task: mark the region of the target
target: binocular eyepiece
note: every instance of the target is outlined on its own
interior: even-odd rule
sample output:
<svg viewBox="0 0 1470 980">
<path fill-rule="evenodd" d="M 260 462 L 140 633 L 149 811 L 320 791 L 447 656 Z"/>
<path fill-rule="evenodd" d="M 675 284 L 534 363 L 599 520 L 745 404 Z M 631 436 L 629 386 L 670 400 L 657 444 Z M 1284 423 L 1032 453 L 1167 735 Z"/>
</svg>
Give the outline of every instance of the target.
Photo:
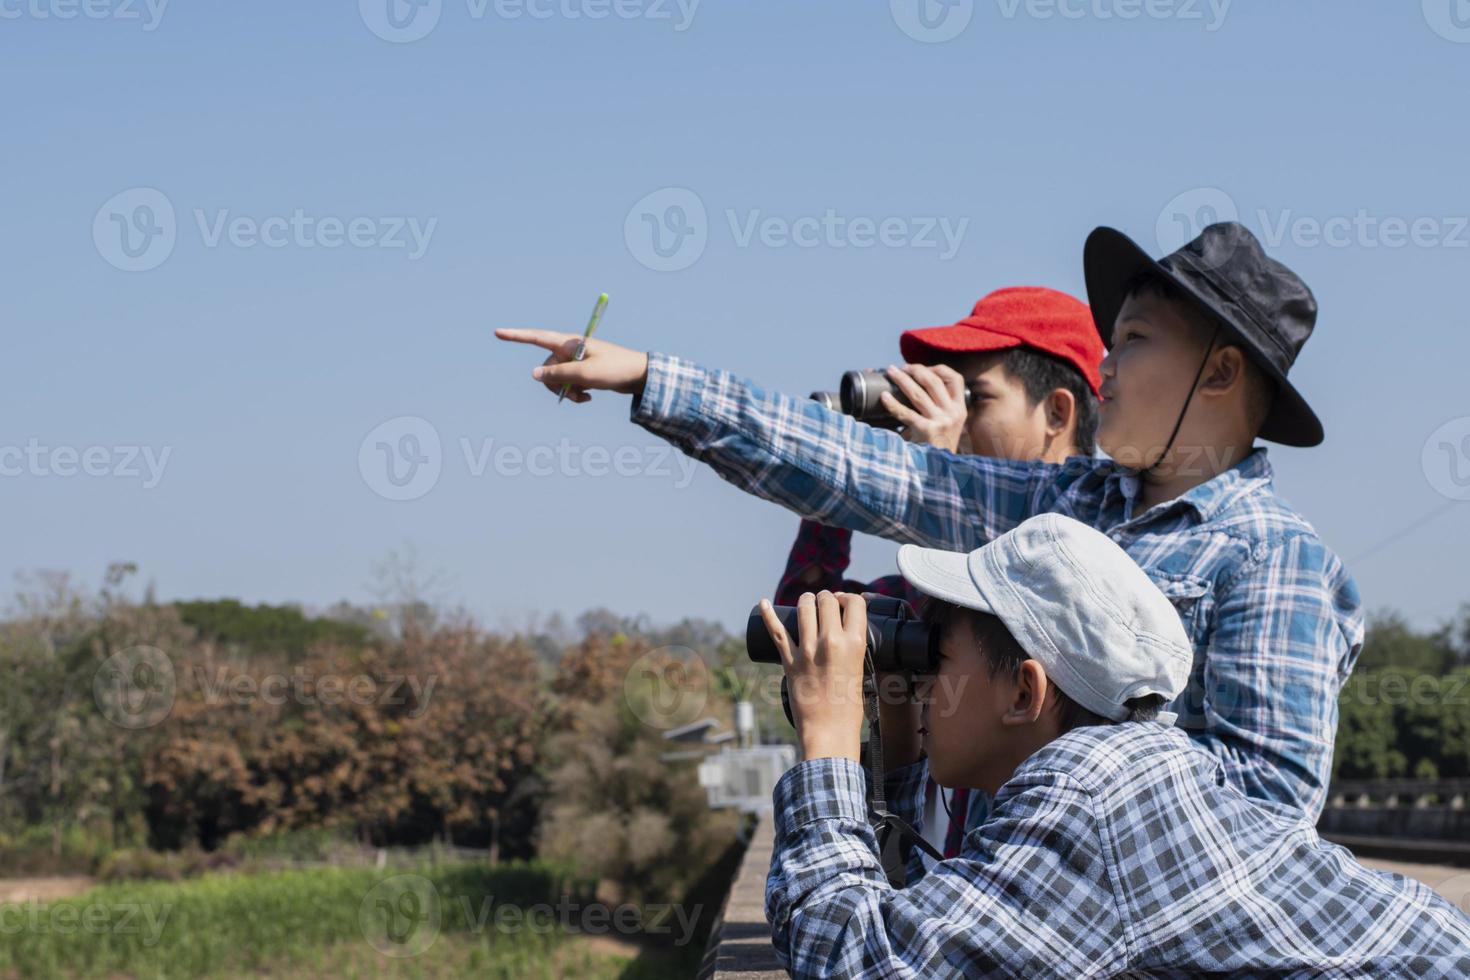
<svg viewBox="0 0 1470 980">
<path fill-rule="evenodd" d="M 867 609 L 867 656 L 865 660 L 865 673 L 869 663 L 874 671 L 886 673 L 906 672 L 932 675 L 937 670 L 939 631 L 918 618 L 909 604 L 897 598 L 869 595 Z M 749 616 L 746 639 L 748 655 L 753 662 L 781 664 L 780 654 L 757 605 Z M 774 611 L 795 644 L 800 642 L 797 608 L 789 606 L 777 606 Z"/>
<path fill-rule="evenodd" d="M 899 422 L 881 403 L 881 394 L 889 391 L 902 405 L 909 406 L 908 400 L 881 369 L 848 371 L 842 376 L 839 392 L 821 391 L 811 394 L 812 399 L 835 411 L 839 411 L 876 427 L 896 428 Z M 968 386 L 965 390 L 966 405 L 971 400 L 971 393 Z"/>
</svg>

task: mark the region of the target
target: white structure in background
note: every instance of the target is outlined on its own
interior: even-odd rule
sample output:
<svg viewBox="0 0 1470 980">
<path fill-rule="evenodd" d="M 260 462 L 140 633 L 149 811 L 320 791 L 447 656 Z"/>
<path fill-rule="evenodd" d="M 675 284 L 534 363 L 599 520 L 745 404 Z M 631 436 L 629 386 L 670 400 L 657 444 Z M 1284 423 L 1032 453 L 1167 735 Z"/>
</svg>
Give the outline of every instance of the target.
<svg viewBox="0 0 1470 980">
<path fill-rule="evenodd" d="M 776 783 L 782 775 L 795 764 L 795 747 L 790 745 L 767 745 L 743 749 L 726 750 L 709 758 L 699 766 L 699 782 L 706 790 L 711 808 L 737 807 L 744 812 L 769 812 L 772 807 L 772 794 Z"/>
<path fill-rule="evenodd" d="M 758 744 L 758 735 L 753 704 L 747 701 L 738 701 L 735 706 L 735 721 L 738 739 L 741 748 L 750 748 Z"/>
<path fill-rule="evenodd" d="M 770 811 L 775 783 L 796 761 L 794 745 L 759 745 L 753 705 L 743 700 L 735 705 L 736 733 L 712 731 L 719 723 L 710 717 L 665 733 L 664 738 L 671 741 L 700 746 L 695 749 L 665 753 L 661 758 L 668 762 L 699 759 L 698 776 L 700 785 L 706 789 L 711 808 L 737 808 L 744 812 Z M 720 745 L 721 751 L 711 754 L 709 749 Z M 738 740 L 739 748 L 730 748 L 730 742 Z"/>
</svg>

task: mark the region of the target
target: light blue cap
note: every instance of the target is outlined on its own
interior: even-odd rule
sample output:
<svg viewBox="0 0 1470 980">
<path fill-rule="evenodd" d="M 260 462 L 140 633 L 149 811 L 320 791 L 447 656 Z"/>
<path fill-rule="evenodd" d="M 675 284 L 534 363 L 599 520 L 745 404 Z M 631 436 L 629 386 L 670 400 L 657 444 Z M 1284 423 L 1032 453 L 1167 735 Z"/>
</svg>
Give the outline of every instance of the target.
<svg viewBox="0 0 1470 980">
<path fill-rule="evenodd" d="M 905 545 L 898 552 L 898 568 L 911 585 L 931 596 L 997 616 L 1029 657 L 1038 661 L 1065 695 L 1095 714 L 1116 722 L 1127 718 L 1126 701 L 1155 693 L 1172 702 L 1187 686 L 1193 660 L 1193 649 L 1175 608 L 1146 574 L 1112 539 L 1083 523 L 1056 513 L 1034 517 L 969 554 Z M 1159 721 L 1172 725 L 1176 716 L 1162 712 Z"/>
</svg>

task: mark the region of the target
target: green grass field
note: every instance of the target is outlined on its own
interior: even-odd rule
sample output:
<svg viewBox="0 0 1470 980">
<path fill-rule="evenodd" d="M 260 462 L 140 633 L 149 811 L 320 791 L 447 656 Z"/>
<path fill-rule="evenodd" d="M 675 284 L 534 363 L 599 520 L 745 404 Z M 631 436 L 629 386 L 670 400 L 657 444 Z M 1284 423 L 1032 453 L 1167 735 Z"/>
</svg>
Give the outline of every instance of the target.
<svg viewBox="0 0 1470 980">
<path fill-rule="evenodd" d="M 178 883 L 157 882 L 104 885 L 71 899 L 43 905 L 0 905 L 0 976 L 175 978 L 209 976 L 347 977 L 360 976 L 445 977 L 449 976 L 643 978 L 690 975 L 699 959 L 697 948 L 646 949 L 608 929 L 617 941 L 599 940 L 564 929 L 554 912 L 558 902 L 584 908 L 592 904 L 590 885 L 542 864 L 488 867 L 476 861 L 422 866 L 412 871 L 326 868 L 251 875 L 220 873 Z M 526 918 L 525 910 L 543 910 L 541 917 Z"/>
</svg>

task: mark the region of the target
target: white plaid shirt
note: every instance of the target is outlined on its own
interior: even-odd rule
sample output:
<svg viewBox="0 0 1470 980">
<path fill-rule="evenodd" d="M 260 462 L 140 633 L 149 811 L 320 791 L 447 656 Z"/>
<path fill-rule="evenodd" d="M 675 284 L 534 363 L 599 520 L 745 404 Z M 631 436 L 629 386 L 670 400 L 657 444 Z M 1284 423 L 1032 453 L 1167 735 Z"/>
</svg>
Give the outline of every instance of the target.
<svg viewBox="0 0 1470 980">
<path fill-rule="evenodd" d="M 957 551 L 972 551 L 1037 513 L 1060 512 L 1104 531 L 1136 560 L 1177 607 L 1197 654 L 1189 686 L 1170 708 L 1190 735 L 1224 764 L 1227 777 L 1251 797 L 1297 805 L 1315 820 L 1325 803 L 1338 717 L 1338 695 L 1360 651 L 1364 629 L 1358 589 L 1335 554 L 1325 547 L 1311 526 L 1275 493 L 1265 452 L 1259 449 L 1235 467 L 1173 500 L 1136 514 L 1139 475 L 1108 461 L 1076 457 L 1060 465 L 949 454 L 863 424 L 810 401 L 768 392 L 726 372 L 710 371 L 680 359 L 651 353 L 645 390 L 633 403 L 632 420 L 710 466 L 734 485 L 815 520 L 904 542 Z"/>
<path fill-rule="evenodd" d="M 1179 977 L 1218 973 L 1245 978 L 1470 978 L 1470 918 L 1420 883 L 1364 868 L 1343 848 L 1320 841 L 1312 825 L 1293 807 L 1249 800 L 1224 778 L 1224 766 L 1176 730 L 1153 722 L 1076 729 L 1035 752 L 997 793 L 990 818 L 967 835 L 962 851 L 899 891 L 888 885 L 869 823 L 864 769 L 851 760 L 817 759 L 798 764 L 781 778 L 774 792 L 776 836 L 765 907 L 781 962 L 796 977 L 1016 977 L 1020 978 Z M 888 774 L 892 811 L 917 825 L 927 762 Z"/>
</svg>

